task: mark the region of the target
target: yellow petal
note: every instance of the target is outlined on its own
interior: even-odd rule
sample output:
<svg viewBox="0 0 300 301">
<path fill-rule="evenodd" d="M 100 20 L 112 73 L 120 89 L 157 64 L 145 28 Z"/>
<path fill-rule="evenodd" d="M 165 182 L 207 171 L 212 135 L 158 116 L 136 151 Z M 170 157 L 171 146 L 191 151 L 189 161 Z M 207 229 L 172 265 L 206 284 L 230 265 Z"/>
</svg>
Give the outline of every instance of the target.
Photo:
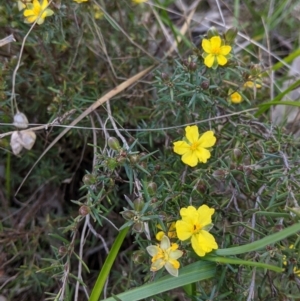
<svg viewBox="0 0 300 301">
<path fill-rule="evenodd" d="M 226 64 L 227 62 L 227 58 L 226 57 L 222 55 L 218 55 L 217 58 L 217 60 L 218 64 L 222 66 Z"/>
<path fill-rule="evenodd" d="M 231 102 L 237 104 L 242 102 L 242 96 L 237 92 L 235 92 L 231 94 L 230 98 Z"/>
<path fill-rule="evenodd" d="M 170 258 L 175 260 L 176 259 L 180 258 L 183 254 L 184 253 L 180 250 L 176 250 L 171 252 L 170 253 Z M 178 267 L 179 269 L 179 266 Z"/>
<path fill-rule="evenodd" d="M 207 131 L 200 137 L 199 142 L 199 146 L 203 147 L 204 148 L 208 148 L 214 146 L 216 142 L 216 138 L 213 131 Z"/>
<path fill-rule="evenodd" d="M 210 208 L 206 205 L 203 205 L 199 207 L 197 211 L 198 213 L 199 222 L 200 222 L 202 227 L 206 226 L 207 225 L 211 224 L 212 220 L 212 218 L 211 218 L 215 211 L 215 209 L 214 208 Z"/>
<path fill-rule="evenodd" d="M 177 277 L 178 275 L 178 268 L 176 268 L 169 262 L 168 261 L 165 265 L 166 270 L 173 276 Z"/>
<path fill-rule="evenodd" d="M 221 47 L 220 50 L 220 55 L 224 55 L 225 56 L 229 54 L 231 50 L 231 46 L 227 45 L 225 45 Z"/>
<path fill-rule="evenodd" d="M 48 1 L 46 0 L 42 0 L 42 2 L 41 9 L 44 10 L 46 9 L 48 5 Z"/>
<path fill-rule="evenodd" d="M 211 157 L 210 151 L 204 148 L 200 147 L 199 147 L 194 151 L 194 155 L 196 156 L 198 162 L 198 160 L 202 163 L 206 163 L 209 158 Z"/>
<path fill-rule="evenodd" d="M 176 235 L 176 225 L 175 227 L 176 223 L 174 222 L 172 222 L 169 227 L 168 232 L 168 237 L 170 238 L 174 238 L 178 237 Z"/>
<path fill-rule="evenodd" d="M 158 232 L 156 235 L 156 239 L 159 241 L 161 241 L 163 236 L 166 234 L 162 231 Z"/>
<path fill-rule="evenodd" d="M 244 87 L 253 88 L 254 87 L 254 83 L 251 81 L 247 81 L 244 83 Z"/>
<path fill-rule="evenodd" d="M 190 147 L 189 144 L 188 144 L 184 141 L 178 141 L 173 143 L 174 148 L 173 149 L 174 152 L 180 155 L 182 155 L 190 151 Z"/>
<path fill-rule="evenodd" d="M 202 42 L 202 46 L 203 50 L 207 53 L 211 53 L 211 44 L 209 40 L 205 39 L 203 39 Z"/>
<path fill-rule="evenodd" d="M 33 0 L 33 3 L 32 3 L 35 9 L 40 9 L 41 7 L 41 6 L 38 0 Z"/>
<path fill-rule="evenodd" d="M 192 236 L 191 243 L 192 243 L 192 247 L 199 257 L 200 256 L 205 256 L 205 254 L 210 252 L 214 249 L 218 249 L 218 246 L 214 238 L 209 232 L 205 231 L 201 231 L 197 234 Z"/>
<path fill-rule="evenodd" d="M 147 251 L 152 257 L 157 255 L 160 250 L 161 249 L 157 246 L 151 245 L 152 246 L 148 246 L 146 249 Z"/>
<path fill-rule="evenodd" d="M 198 159 L 197 154 L 196 156 L 197 151 L 189 151 L 183 155 L 181 159 L 183 162 L 184 163 L 190 166 L 191 167 L 195 167 L 198 163 Z"/>
<path fill-rule="evenodd" d="M 165 265 L 165 261 L 163 259 L 160 259 L 156 260 L 156 261 L 152 263 L 150 270 L 153 271 L 157 271 L 163 267 Z"/>
<path fill-rule="evenodd" d="M 191 143 L 197 142 L 197 141 L 199 137 L 199 133 L 198 128 L 195 124 L 194 126 L 188 126 L 185 128 L 186 136 L 187 140 Z"/>
<path fill-rule="evenodd" d="M 180 212 L 181 218 L 190 223 L 194 223 L 195 220 L 197 220 L 197 217 L 195 219 L 195 216 L 197 216 L 197 209 L 193 206 L 189 206 L 186 208 L 181 208 Z"/>
<path fill-rule="evenodd" d="M 169 238 L 165 235 L 164 235 L 161 240 L 160 247 L 162 250 L 168 250 L 166 249 L 170 248 L 170 242 Z"/>
<path fill-rule="evenodd" d="M 183 241 L 189 239 L 191 237 L 193 229 L 193 225 L 186 222 L 182 220 L 180 220 L 176 222 L 176 227 L 177 237 L 181 240 Z"/>
<path fill-rule="evenodd" d="M 210 41 L 211 45 L 211 49 L 216 49 L 221 47 L 221 38 L 219 36 L 215 36 L 211 38 Z"/>
<path fill-rule="evenodd" d="M 32 23 L 36 21 L 35 20 L 38 18 L 35 16 L 29 16 L 31 17 L 27 17 L 26 20 L 28 23 Z"/>
<path fill-rule="evenodd" d="M 204 63 L 207 67 L 211 68 L 209 67 L 212 67 L 213 64 L 215 59 L 215 56 L 211 54 L 210 54 L 207 56 L 206 57 L 204 61 Z"/>
<path fill-rule="evenodd" d="M 25 11 L 24 9 L 23 15 L 26 17 L 31 16 L 35 16 L 33 11 L 28 9 L 26 9 Z"/>
</svg>

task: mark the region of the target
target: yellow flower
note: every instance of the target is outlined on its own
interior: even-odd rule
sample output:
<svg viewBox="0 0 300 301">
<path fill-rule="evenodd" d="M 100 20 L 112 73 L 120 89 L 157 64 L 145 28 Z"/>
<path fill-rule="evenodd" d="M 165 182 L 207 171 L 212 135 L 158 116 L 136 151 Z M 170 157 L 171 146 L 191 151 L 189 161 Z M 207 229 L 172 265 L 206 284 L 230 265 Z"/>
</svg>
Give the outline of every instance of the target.
<svg viewBox="0 0 300 301">
<path fill-rule="evenodd" d="M 261 88 L 261 81 L 260 79 L 256 79 L 255 81 L 250 80 L 252 79 L 252 75 L 251 77 L 250 75 L 248 79 L 251 79 L 249 80 L 244 83 L 244 87 L 247 88 Z"/>
<path fill-rule="evenodd" d="M 180 266 L 180 264 L 178 260 L 177 259 L 181 257 L 184 253 L 182 251 L 178 250 L 178 245 L 175 243 L 170 244 L 170 240 L 167 236 L 163 236 L 160 245 L 153 245 L 149 246 L 146 248 L 148 253 L 152 256 L 152 264 L 150 270 L 154 272 L 155 272 L 162 268 L 163 267 L 165 267 L 168 272 L 173 276 L 178 276 L 178 270 Z"/>
<path fill-rule="evenodd" d="M 224 66 L 227 62 L 227 57 L 225 56 L 228 56 L 231 50 L 231 46 L 227 45 L 222 45 L 222 41 L 220 37 L 218 36 L 213 36 L 213 37 L 208 40 L 209 39 L 203 39 L 202 43 L 202 47 L 204 51 L 203 56 L 205 65 L 210 68 L 216 69 L 219 65 Z"/>
<path fill-rule="evenodd" d="M 211 156 L 210 152 L 207 148 L 211 147 L 215 144 L 216 140 L 213 131 L 206 131 L 203 135 L 199 137 L 198 127 L 195 125 L 193 126 L 188 126 L 185 128 L 186 136 L 183 141 L 178 141 L 173 143 L 174 147 L 174 152 L 182 156 L 181 160 L 186 164 L 192 167 L 196 166 L 200 162 L 206 163 Z"/>
<path fill-rule="evenodd" d="M 191 238 L 192 247 L 196 253 L 200 256 L 205 256 L 205 254 L 210 252 L 214 249 L 218 249 L 218 246 L 213 236 L 208 232 L 213 225 L 211 223 L 211 217 L 214 213 L 214 209 L 210 208 L 206 205 L 202 205 L 196 211 L 196 208 L 192 206 L 188 206 L 187 208 L 183 208 L 179 211 L 182 218 L 183 219 L 176 222 L 176 229 L 178 238 L 183 241 Z"/>
<path fill-rule="evenodd" d="M 160 241 L 161 241 L 164 235 L 166 235 L 170 238 L 175 238 L 177 237 L 176 232 L 176 225 L 175 227 L 176 223 L 175 222 L 169 223 L 167 224 L 168 230 L 166 234 L 164 231 L 159 231 L 156 235 L 156 239 Z M 162 228 L 158 223 L 157 228 L 158 228 L 162 230 Z"/>
<path fill-rule="evenodd" d="M 72 0 L 78 3 L 88 2 L 87 1 L 89 0 Z"/>
<path fill-rule="evenodd" d="M 293 273 L 299 277 L 300 277 L 300 268 L 297 267 L 297 263 L 295 267 L 294 265 L 293 272 Z M 283 255 L 283 265 L 285 265 L 286 267 L 287 263 L 286 255 Z M 294 245 L 293 244 L 289 246 L 289 249 L 295 249 Z M 296 254 L 297 256 L 297 253 Z"/>
<path fill-rule="evenodd" d="M 102 10 L 100 9 L 98 5 L 93 5 L 94 11 L 94 18 L 97 19 L 102 19 L 102 18 L 104 14 Z"/>
<path fill-rule="evenodd" d="M 27 3 L 26 5 L 27 9 L 24 10 L 25 22 L 28 23 L 32 23 L 36 21 L 37 19 L 37 24 L 42 24 L 47 16 L 51 16 L 54 12 L 50 9 L 47 8 L 48 4 L 48 0 L 41 0 L 41 4 L 38 0 L 33 0 L 33 3 Z"/>
<path fill-rule="evenodd" d="M 231 89 L 229 89 L 228 94 L 229 95 L 228 100 L 231 103 L 238 104 L 242 102 L 243 99 L 242 98 L 241 94 L 240 94 L 237 92 L 233 92 L 233 90 Z"/>
<path fill-rule="evenodd" d="M 148 1 L 149 0 L 132 0 L 132 3 L 136 4 L 140 4 Z"/>
</svg>

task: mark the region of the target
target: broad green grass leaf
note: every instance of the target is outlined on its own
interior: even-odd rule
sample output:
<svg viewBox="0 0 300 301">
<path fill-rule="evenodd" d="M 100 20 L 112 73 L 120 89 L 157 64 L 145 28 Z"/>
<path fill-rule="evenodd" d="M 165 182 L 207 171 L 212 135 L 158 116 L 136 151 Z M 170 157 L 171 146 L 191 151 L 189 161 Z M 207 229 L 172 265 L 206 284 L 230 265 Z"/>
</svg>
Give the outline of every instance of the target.
<svg viewBox="0 0 300 301">
<path fill-rule="evenodd" d="M 252 243 L 237 247 L 230 248 L 224 249 L 219 249 L 214 252 L 217 255 L 227 256 L 240 254 L 247 253 L 253 251 L 259 250 L 267 246 L 275 243 L 287 237 L 295 234 L 300 231 L 300 223 L 297 223 L 293 225 L 278 232 L 267 236 L 262 239 L 256 241 Z"/>
<path fill-rule="evenodd" d="M 256 113 L 255 116 L 257 117 L 264 113 L 267 110 L 273 105 L 277 105 L 278 104 L 283 105 L 287 105 L 300 106 L 300 102 L 294 101 L 281 101 L 283 97 L 291 91 L 299 87 L 300 85 L 300 79 L 291 84 L 286 90 L 285 90 L 273 99 L 272 101 L 263 103 L 259 105 L 259 109 Z"/>
<path fill-rule="evenodd" d="M 216 265 L 212 263 L 205 261 L 198 261 L 179 270 L 179 277 L 166 276 L 152 283 L 144 285 L 138 288 L 127 291 L 116 296 L 123 301 L 130 301 L 143 300 L 148 297 L 156 295 L 160 293 L 168 291 L 175 288 L 181 287 L 187 284 L 211 278 L 215 275 L 215 269 Z M 112 297 L 101 301 L 116 301 L 116 299 Z"/>
</svg>

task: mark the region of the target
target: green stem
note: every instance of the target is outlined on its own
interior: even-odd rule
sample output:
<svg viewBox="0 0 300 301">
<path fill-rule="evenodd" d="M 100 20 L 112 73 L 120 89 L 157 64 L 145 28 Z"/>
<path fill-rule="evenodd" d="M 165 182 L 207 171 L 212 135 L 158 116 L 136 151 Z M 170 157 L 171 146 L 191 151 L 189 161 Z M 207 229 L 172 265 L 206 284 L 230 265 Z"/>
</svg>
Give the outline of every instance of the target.
<svg viewBox="0 0 300 301">
<path fill-rule="evenodd" d="M 260 268 L 271 270 L 279 273 L 282 272 L 283 272 L 283 268 L 267 264 L 260 262 L 243 260 L 236 258 L 223 257 L 219 256 L 208 255 L 203 258 L 204 260 L 220 263 L 231 264 L 243 265 L 250 266 L 254 266 Z"/>
<path fill-rule="evenodd" d="M 120 231 L 109 253 L 99 274 L 91 294 L 89 300 L 90 301 L 98 301 L 102 292 L 104 286 L 107 278 L 109 274 L 116 257 L 123 242 L 129 229 L 129 227 L 127 227 Z"/>
</svg>

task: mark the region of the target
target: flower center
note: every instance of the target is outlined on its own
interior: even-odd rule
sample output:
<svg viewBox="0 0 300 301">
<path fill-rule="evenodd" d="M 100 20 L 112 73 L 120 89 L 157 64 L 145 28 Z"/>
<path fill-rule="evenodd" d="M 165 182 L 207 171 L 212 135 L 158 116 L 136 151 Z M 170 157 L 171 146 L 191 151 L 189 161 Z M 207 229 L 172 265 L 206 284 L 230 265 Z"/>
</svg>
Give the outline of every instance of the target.
<svg viewBox="0 0 300 301">
<path fill-rule="evenodd" d="M 199 144 L 198 142 L 195 142 L 191 144 L 190 147 L 191 150 L 194 151 L 198 148 Z"/>
<path fill-rule="evenodd" d="M 34 6 L 33 11 L 35 15 L 35 16 L 39 16 L 41 12 L 41 8 L 39 7 L 35 7 Z"/>
<path fill-rule="evenodd" d="M 215 55 L 219 55 L 220 53 L 220 47 L 215 47 L 211 49 L 211 53 Z"/>
<path fill-rule="evenodd" d="M 163 260 L 167 262 L 169 261 L 169 253 L 165 251 L 164 253 L 164 257 Z"/>
<path fill-rule="evenodd" d="M 193 227 L 193 232 L 192 230 L 193 234 L 194 234 L 198 233 L 202 228 L 202 226 L 198 223 L 196 224 L 194 224 Z"/>
</svg>

